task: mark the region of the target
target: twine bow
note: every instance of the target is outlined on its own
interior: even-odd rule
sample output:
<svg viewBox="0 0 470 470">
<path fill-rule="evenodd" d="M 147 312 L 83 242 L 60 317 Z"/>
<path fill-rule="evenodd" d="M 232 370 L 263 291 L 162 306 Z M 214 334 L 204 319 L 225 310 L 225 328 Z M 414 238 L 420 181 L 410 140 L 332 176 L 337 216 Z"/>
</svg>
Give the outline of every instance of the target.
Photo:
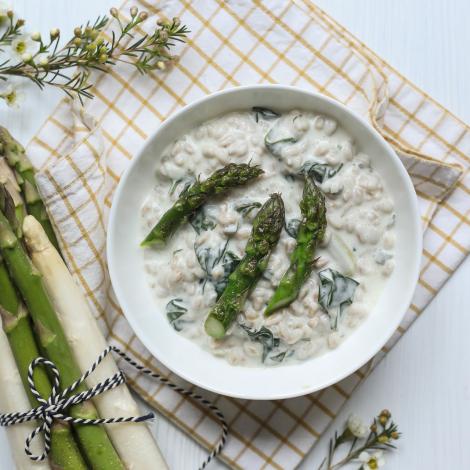
<svg viewBox="0 0 470 470">
<path fill-rule="evenodd" d="M 88 370 L 77 380 L 61 392 L 59 391 L 60 379 L 60 374 L 54 363 L 42 357 L 34 359 L 28 369 L 28 383 L 32 393 L 40 405 L 34 409 L 24 412 L 17 412 L 0 415 L 0 426 L 9 426 L 22 423 L 27 421 L 38 420 L 43 422 L 26 438 L 25 453 L 34 461 L 42 461 L 47 457 L 51 446 L 51 430 L 54 419 L 73 424 L 86 424 L 93 425 L 129 422 L 139 422 L 148 421 L 154 418 L 154 414 L 152 413 L 136 417 L 126 417 L 91 419 L 76 418 L 63 414 L 69 407 L 83 402 L 125 383 L 126 379 L 121 370 L 89 390 L 71 395 L 87 378 L 110 352 L 117 349 L 109 345 L 100 355 Z M 40 395 L 36 388 L 33 377 L 34 369 L 40 365 L 46 366 L 52 374 L 53 381 L 51 394 L 47 400 Z M 40 455 L 35 455 L 30 451 L 31 442 L 40 432 L 44 432 L 44 452 Z"/>
<path fill-rule="evenodd" d="M 76 418 L 64 414 L 69 407 L 81 403 L 118 386 L 126 382 L 126 378 L 122 370 L 92 388 L 74 395 L 71 395 L 97 367 L 111 351 L 115 352 L 140 372 L 157 379 L 174 390 L 198 401 L 213 412 L 221 423 L 222 433 L 220 440 L 199 469 L 204 469 L 211 460 L 221 451 L 225 444 L 228 432 L 228 428 L 223 415 L 215 405 L 201 396 L 172 383 L 167 379 L 142 366 L 116 347 L 110 345 L 99 356 L 89 369 L 76 381 L 61 392 L 59 391 L 60 381 L 60 374 L 54 363 L 42 357 L 34 359 L 28 369 L 28 383 L 32 393 L 41 405 L 29 411 L 0 414 L 0 426 L 9 426 L 33 420 L 43 421 L 25 440 L 25 452 L 32 461 L 43 461 L 47 456 L 51 447 L 51 430 L 54 420 L 59 420 L 73 424 L 86 424 L 93 425 L 131 422 L 135 423 L 149 421 L 155 418 L 154 412 L 135 417 L 125 417 L 90 419 Z M 53 380 L 51 395 L 47 400 L 40 395 L 36 388 L 33 377 L 34 369 L 40 365 L 46 366 L 52 374 Z M 40 455 L 35 455 L 30 451 L 31 442 L 40 432 L 44 432 L 44 452 Z"/>
</svg>

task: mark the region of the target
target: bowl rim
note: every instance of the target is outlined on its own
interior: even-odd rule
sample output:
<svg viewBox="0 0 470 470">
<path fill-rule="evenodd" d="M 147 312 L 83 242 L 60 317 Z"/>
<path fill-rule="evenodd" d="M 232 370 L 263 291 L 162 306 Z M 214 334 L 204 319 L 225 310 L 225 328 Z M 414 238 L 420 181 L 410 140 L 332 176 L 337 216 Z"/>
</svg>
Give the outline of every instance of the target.
<svg viewBox="0 0 470 470">
<path fill-rule="evenodd" d="M 404 317 L 411 303 L 419 277 L 422 251 L 423 247 L 421 221 L 417 195 L 409 175 L 400 159 L 389 143 L 383 137 L 368 121 L 340 102 L 318 92 L 290 85 L 270 84 L 258 84 L 233 87 L 221 90 L 204 96 L 182 107 L 162 122 L 158 128 L 151 134 L 124 171 L 121 176 L 112 198 L 112 204 L 109 214 L 106 237 L 106 255 L 110 280 L 119 305 L 132 329 L 154 358 L 175 374 L 187 381 L 206 390 L 225 396 L 236 398 L 254 400 L 273 400 L 300 397 L 324 389 L 340 381 L 349 376 L 369 362 L 381 349 L 394 334 Z M 307 387 L 300 389 L 295 393 L 269 393 L 262 397 L 258 394 L 242 393 L 233 393 L 202 382 L 185 373 L 178 365 L 168 363 L 165 358 L 157 357 L 151 344 L 146 339 L 138 320 L 131 314 L 127 312 L 127 302 L 120 291 L 117 277 L 115 273 L 115 261 L 112 255 L 114 246 L 113 229 L 116 220 L 118 203 L 124 190 L 128 178 L 139 161 L 158 136 L 171 124 L 191 109 L 222 95 L 268 89 L 306 94 L 331 106 L 337 108 L 354 120 L 359 121 L 362 126 L 376 138 L 387 157 L 394 160 L 401 180 L 408 193 L 411 202 L 410 209 L 414 223 L 412 232 L 417 249 L 417 255 L 413 266 L 407 266 L 413 280 L 413 289 L 409 289 L 408 295 L 402 300 L 403 311 L 390 326 L 386 334 L 378 335 L 381 339 L 375 342 L 375 346 L 359 362 L 343 369 L 340 373 L 316 386 Z"/>
</svg>

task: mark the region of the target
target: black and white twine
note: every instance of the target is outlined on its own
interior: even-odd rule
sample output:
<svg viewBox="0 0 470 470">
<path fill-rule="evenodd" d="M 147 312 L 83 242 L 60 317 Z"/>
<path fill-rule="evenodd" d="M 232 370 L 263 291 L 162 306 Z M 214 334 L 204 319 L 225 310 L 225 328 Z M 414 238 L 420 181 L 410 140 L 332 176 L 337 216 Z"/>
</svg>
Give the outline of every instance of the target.
<svg viewBox="0 0 470 470">
<path fill-rule="evenodd" d="M 73 424 L 87 424 L 92 425 L 122 423 L 137 423 L 151 420 L 155 417 L 153 413 L 135 417 L 124 417 L 93 419 L 75 418 L 64 414 L 69 407 L 81 403 L 118 386 L 126 382 L 126 378 L 121 370 L 92 388 L 74 395 L 72 394 L 98 366 L 112 350 L 141 373 L 148 375 L 181 394 L 197 401 L 212 412 L 217 417 L 222 429 L 221 436 L 217 444 L 199 468 L 203 470 L 221 451 L 225 445 L 228 433 L 228 427 L 223 415 L 216 405 L 198 394 L 177 385 L 173 383 L 166 378 L 139 364 L 116 346 L 108 346 L 99 356 L 87 371 L 75 382 L 61 392 L 59 391 L 60 379 L 60 374 L 54 363 L 41 357 L 36 358 L 30 365 L 28 371 L 28 382 L 32 393 L 41 405 L 29 411 L 0 414 L 0 426 L 10 426 L 28 421 L 37 420 L 43 422 L 26 438 L 25 451 L 32 461 L 43 461 L 47 456 L 51 447 L 51 430 L 54 420 L 59 420 Z M 51 396 L 47 399 L 43 398 L 36 389 L 33 377 L 34 368 L 42 364 L 50 370 L 53 380 Z M 34 455 L 30 449 L 31 442 L 40 432 L 44 432 L 44 452 L 40 455 Z"/>
</svg>

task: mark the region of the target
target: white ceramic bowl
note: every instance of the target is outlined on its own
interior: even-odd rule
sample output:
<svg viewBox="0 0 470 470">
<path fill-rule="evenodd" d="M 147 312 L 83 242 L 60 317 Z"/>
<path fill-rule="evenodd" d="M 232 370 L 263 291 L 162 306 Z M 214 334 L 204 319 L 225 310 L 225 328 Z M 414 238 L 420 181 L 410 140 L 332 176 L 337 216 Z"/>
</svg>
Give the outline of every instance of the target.
<svg viewBox="0 0 470 470">
<path fill-rule="evenodd" d="M 194 384 L 220 394 L 249 399 L 280 399 L 302 395 L 319 390 L 344 378 L 362 366 L 380 350 L 395 331 L 409 306 L 418 278 L 421 253 L 421 232 L 416 195 L 408 174 L 394 151 L 372 127 L 341 104 L 324 96 L 292 87 L 273 85 L 262 85 L 229 89 L 216 93 L 185 107 L 163 123 L 132 162 L 122 177 L 114 197 L 108 229 L 107 252 L 111 280 L 118 300 L 135 333 L 154 356 L 175 373 Z M 138 246 L 142 238 L 139 210 L 155 183 L 154 175 L 163 149 L 179 136 L 207 120 L 234 110 L 249 109 L 254 105 L 269 107 L 279 110 L 303 109 L 320 112 L 335 118 L 354 139 L 358 148 L 371 157 L 373 167 L 379 171 L 394 201 L 397 215 L 396 224 L 396 266 L 376 306 L 365 321 L 336 349 L 302 363 L 275 367 L 252 367 L 233 366 L 203 350 L 200 346 L 175 332 L 169 324 L 164 313 L 164 306 L 156 304 L 144 273 L 143 249 Z"/>
</svg>

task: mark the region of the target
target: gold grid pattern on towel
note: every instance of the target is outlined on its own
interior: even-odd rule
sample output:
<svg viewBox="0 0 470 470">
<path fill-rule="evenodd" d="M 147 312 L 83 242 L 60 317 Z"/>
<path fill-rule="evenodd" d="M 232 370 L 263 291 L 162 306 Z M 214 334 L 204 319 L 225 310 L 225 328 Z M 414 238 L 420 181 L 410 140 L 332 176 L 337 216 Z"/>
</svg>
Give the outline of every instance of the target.
<svg viewBox="0 0 470 470">
<path fill-rule="evenodd" d="M 252 83 L 287 83 L 322 92 L 345 103 L 368 118 L 396 148 L 412 177 L 418 192 L 425 231 L 421 277 L 412 305 L 394 336 L 373 361 L 340 383 L 312 395 L 290 400 L 259 402 L 211 396 L 224 412 L 230 424 L 230 440 L 221 458 L 233 468 L 262 469 L 293 469 L 309 451 L 356 387 L 416 318 L 467 254 L 470 247 L 469 176 L 470 133 L 468 127 L 402 76 L 308 0 L 285 1 L 227 2 L 220 0 L 177 0 L 165 3 L 164 15 L 179 16 L 192 30 L 190 43 L 182 50 L 179 63 L 164 75 L 154 74 L 144 78 L 130 68 L 118 68 L 98 78 L 94 91 L 96 98 L 86 106 L 86 111 L 96 119 L 97 127 L 87 121 L 83 113 L 72 116 L 70 103 L 64 100 L 34 138 L 28 150 L 35 164 L 42 169 L 40 184 L 51 214 L 57 224 L 68 263 L 111 341 L 128 351 L 147 366 L 171 374 L 152 358 L 136 337 L 120 311 L 107 278 L 104 254 L 104 228 L 113 193 L 122 172 L 146 139 L 162 121 L 182 106 L 218 89 Z M 133 387 L 146 400 L 204 446 L 211 447 L 218 439 L 218 426 L 196 403 L 129 371 Z M 154 16 L 160 13 L 156 3 L 141 0 L 138 4 Z M 126 2 L 121 10 L 125 16 L 128 7 Z"/>
</svg>

